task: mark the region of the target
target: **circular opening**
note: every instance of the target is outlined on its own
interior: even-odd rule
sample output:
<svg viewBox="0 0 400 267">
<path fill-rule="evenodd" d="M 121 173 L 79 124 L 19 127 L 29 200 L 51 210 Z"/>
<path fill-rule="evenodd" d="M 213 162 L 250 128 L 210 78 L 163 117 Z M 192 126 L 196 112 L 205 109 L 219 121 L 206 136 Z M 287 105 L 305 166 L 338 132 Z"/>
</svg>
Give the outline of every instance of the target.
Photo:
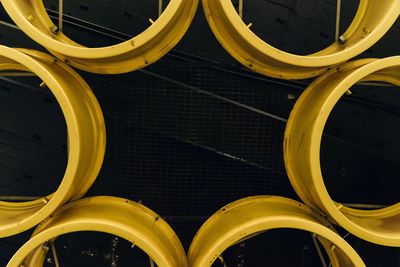
<svg viewBox="0 0 400 267">
<path fill-rule="evenodd" d="M 0 190 L 0 200 L 12 202 L 28 201 L 36 198 L 45 196 L 55 191 L 63 178 L 67 163 L 67 134 L 66 123 L 60 107 L 56 99 L 48 88 L 39 86 L 42 82 L 38 77 L 31 73 L 7 71 L 8 75 L 0 77 L 0 114 L 1 118 L 0 133 L 0 172 L 2 176 Z M 10 76 L 15 74 L 19 76 Z"/>
<path fill-rule="evenodd" d="M 23 246 L 27 239 L 28 241 L 31 236 L 33 231 L 33 229 L 26 231 L 16 235 L 14 235 L 10 237 L 2 237 L 0 242 L 1 250 L 0 262 L 0 266 L 7 266 L 7 265 L 9 261 L 17 250 L 22 246 Z"/>
<path fill-rule="evenodd" d="M 156 21 L 159 16 L 159 12 L 165 10 L 170 0 L 131 1 L 121 2 L 93 0 L 91 1 L 63 1 L 63 15 L 62 32 L 72 40 L 82 45 L 93 48 L 114 45 L 130 39 L 139 34 L 151 26 L 152 21 Z M 43 0 L 45 7 L 50 18 L 55 25 L 59 25 L 59 0 Z"/>
<path fill-rule="evenodd" d="M 397 101 L 400 97 L 400 90 L 395 86 L 372 82 L 359 84 L 351 87 L 351 95 L 344 95 L 336 105 L 330 115 L 325 127 L 321 143 L 321 169 L 328 192 L 334 200 L 343 203 L 358 204 L 353 208 L 362 209 L 374 209 L 400 202 L 398 191 L 400 181 L 396 174 L 400 172 L 400 158 L 398 152 L 400 148 L 400 128 L 398 122 L 400 111 L 400 105 Z"/>
<path fill-rule="evenodd" d="M 242 18 L 245 24 L 250 26 L 248 28 L 260 38 L 272 46 L 287 52 L 299 55 L 308 55 L 322 50 L 335 42 L 337 8 L 336 1 L 313 1 L 311 6 L 310 2 L 298 1 L 269 1 L 247 0 L 232 0 L 232 4 L 239 13 L 240 3 L 243 3 L 243 14 Z M 347 0 L 341 2 L 339 25 L 339 36 L 345 32 L 351 23 L 356 13 L 358 7 L 359 1 L 353 1 Z"/>
<path fill-rule="evenodd" d="M 298 266 L 322 266 L 320 258 L 311 233 L 305 231 L 294 229 L 272 229 L 240 242 L 225 250 L 221 258 L 217 259 L 212 266 L 214 267 L 235 266 L 239 267 L 252 266 L 258 266 L 265 265 L 277 267 Z M 329 264 L 329 259 L 322 246 L 316 239 L 316 241 L 321 250 L 325 261 Z"/>
<path fill-rule="evenodd" d="M 59 237 L 53 243 L 49 242 L 43 245 L 44 249 L 47 251 L 44 262 L 44 267 L 50 267 L 57 266 L 57 261 L 60 266 L 82 266 L 93 267 L 142 266 L 157 266 L 153 261 L 152 264 L 147 254 L 137 247 L 132 245 L 130 242 L 122 238 L 106 233 L 85 231 L 65 234 Z"/>
</svg>

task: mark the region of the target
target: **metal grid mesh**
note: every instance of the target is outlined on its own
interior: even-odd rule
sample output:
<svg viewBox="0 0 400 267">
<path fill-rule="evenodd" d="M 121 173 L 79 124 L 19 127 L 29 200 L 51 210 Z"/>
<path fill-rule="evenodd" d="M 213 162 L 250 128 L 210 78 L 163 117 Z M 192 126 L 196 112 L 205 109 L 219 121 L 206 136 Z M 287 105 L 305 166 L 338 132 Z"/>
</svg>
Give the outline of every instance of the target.
<svg viewBox="0 0 400 267">
<path fill-rule="evenodd" d="M 293 101 L 287 98 L 288 90 L 276 86 L 268 88 L 266 81 L 255 80 L 243 84 L 244 78 L 217 70 L 205 63 L 183 63 L 175 64 L 169 60 L 155 65 L 143 71 L 128 75 L 122 75 L 112 79 L 100 77 L 92 81 L 99 84 L 93 85 L 100 100 L 106 117 L 108 138 L 108 150 L 103 170 L 90 194 L 113 194 L 139 200 L 161 214 L 168 216 L 207 216 L 221 206 L 241 197 L 258 194 L 279 194 L 295 197 L 284 171 L 282 155 L 282 140 L 285 123 L 264 114 L 270 109 L 286 116 Z"/>
<path fill-rule="evenodd" d="M 140 201 L 165 217 L 177 232 L 183 244 L 187 248 L 195 232 L 209 215 L 224 204 L 241 197 L 258 194 L 275 194 L 296 198 L 284 171 L 282 160 L 282 140 L 285 120 L 303 85 L 266 79 L 235 68 L 175 52 L 143 71 L 117 76 L 99 76 L 82 73 L 95 92 L 102 106 L 106 119 L 108 140 L 106 157 L 101 174 L 89 194 L 94 195 L 104 194 L 121 196 Z M 34 188 L 38 195 L 50 192 L 49 188 L 56 186 L 64 167 L 66 148 L 61 140 L 51 140 L 45 135 L 42 141 L 37 139 L 43 129 L 48 128 L 48 122 L 59 120 L 43 118 L 43 122 L 36 125 L 37 131 L 25 132 L 22 139 L 6 139 L 9 133 L 1 131 L 3 149 L 9 142 L 29 146 L 31 150 L 37 150 L 45 144 L 53 143 L 57 145 L 54 149 L 43 150 L 39 165 L 38 158 L 31 159 L 24 172 L 18 171 L 16 179 L 11 185 L 1 188 L 3 194 L 31 194 Z M 350 236 L 351 242 L 371 266 L 380 266 L 382 257 L 389 260 L 387 256 L 376 256 L 383 248 L 372 245 Z M 31 233 L 26 233 L 2 240 L 0 246 L 3 253 L 0 262 L 5 264 L 16 249 L 26 241 Z M 41 107 L 43 114 L 60 114 L 55 107 L 47 109 L 41 102 L 43 95 L 38 96 L 22 91 L 23 97 L 13 97 L 21 100 L 24 96 L 27 103 Z M 59 131 L 62 140 L 65 135 L 65 126 L 52 124 L 55 133 Z M 392 252 L 391 262 L 396 262 L 396 250 L 384 248 Z M 56 165 L 49 174 L 50 161 L 60 161 Z M 15 38 L 14 42 L 20 42 L 26 47 L 25 38 Z M 247 249 L 250 258 L 256 260 L 258 255 L 250 255 L 251 249 Z M 9 104 L 10 97 L 6 96 L 2 104 Z M 7 119 L 19 116 L 4 113 Z M 50 160 L 43 155 L 56 153 Z M 233 256 L 242 255 L 243 248 Z M 32 111 L 32 107 L 25 106 L 25 110 Z M 8 85 L 2 95 L 7 95 Z M 47 173 L 44 182 L 42 173 Z"/>
</svg>

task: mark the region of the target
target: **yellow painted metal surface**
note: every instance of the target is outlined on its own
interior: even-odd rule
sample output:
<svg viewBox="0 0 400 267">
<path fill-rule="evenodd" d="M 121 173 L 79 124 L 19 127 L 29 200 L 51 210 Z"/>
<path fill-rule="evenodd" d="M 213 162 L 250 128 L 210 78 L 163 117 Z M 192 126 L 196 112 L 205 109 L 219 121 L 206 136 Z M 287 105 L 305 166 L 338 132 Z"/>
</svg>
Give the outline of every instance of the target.
<svg viewBox="0 0 400 267">
<path fill-rule="evenodd" d="M 103 232 L 118 236 L 130 242 L 141 249 L 160 267 L 187 267 L 187 261 L 185 252 L 177 236 L 168 224 L 154 212 L 144 206 L 129 200 L 115 197 L 100 196 L 78 200 L 70 203 L 61 208 L 49 218 L 39 225 L 35 231 L 31 239 L 20 248 L 8 263 L 7 267 L 18 267 L 22 265 L 29 267 L 42 267 L 46 252 L 42 245 L 48 241 L 64 234 L 81 231 L 94 231 Z"/>
<path fill-rule="evenodd" d="M 323 247 L 324 247 L 330 259 L 333 266 L 355 266 L 360 267 L 365 266 L 362 260 L 350 245 L 334 231 L 333 227 L 320 215 L 301 203 L 290 199 L 276 196 L 256 196 L 239 200 L 227 205 L 218 211 L 205 222 L 197 233 L 193 240 L 188 253 L 189 266 L 194 267 L 204 267 L 211 266 L 214 261 L 229 247 L 244 239 L 271 229 L 280 228 L 291 228 L 308 231 L 316 234 Z"/>
<path fill-rule="evenodd" d="M 171 0 L 161 16 L 144 31 L 131 39 L 116 45 L 97 48 L 91 48 L 80 45 L 69 38 L 61 32 L 56 30 L 57 26 L 53 24 L 47 13 L 43 4 L 42 0 L 1 0 L 2 5 L 13 20 L 25 33 L 38 43 L 42 45 L 59 58 L 76 68 L 90 72 L 104 74 L 112 74 L 129 72 L 146 66 L 156 61 L 172 49 L 179 41 L 187 30 L 195 14 L 198 4 L 198 0 Z"/>
<path fill-rule="evenodd" d="M 400 86 L 400 57 L 381 59 L 365 59 L 343 64 L 372 46 L 388 31 L 400 13 L 400 0 L 376 1 L 361 0 L 354 20 L 337 42 L 317 53 L 305 56 L 288 53 L 273 47 L 256 36 L 238 15 L 230 0 L 203 0 L 204 10 L 211 29 L 224 48 L 235 58 L 250 69 L 268 76 L 285 79 L 301 79 L 322 75 L 309 86 L 299 99 L 290 115 L 285 133 L 284 148 L 285 165 L 291 182 L 299 196 L 308 206 L 286 198 L 274 196 L 259 196 L 246 198 L 229 204 L 210 217 L 197 233 L 188 252 L 189 267 L 209 267 L 227 248 L 242 240 L 274 228 L 291 228 L 308 231 L 317 235 L 333 266 L 366 266 L 350 245 L 336 233 L 324 215 L 360 238 L 382 245 L 400 247 L 400 203 L 378 210 L 360 210 L 347 207 L 332 200 L 324 184 L 320 164 L 320 147 L 323 130 L 330 113 L 342 95 L 356 82 L 382 81 Z M 98 102 L 89 87 L 81 77 L 63 62 L 85 71 L 103 74 L 124 73 L 144 67 L 158 60 L 175 46 L 186 32 L 196 12 L 198 0 L 171 0 L 164 12 L 148 29 L 131 39 L 113 46 L 94 48 L 85 47 L 73 41 L 57 29 L 48 16 L 41 0 L 0 0 L 9 15 L 25 33 L 61 60 L 37 51 L 0 46 L 0 71 L 15 71 L 32 72 L 38 76 L 55 96 L 62 109 L 68 129 L 68 163 L 61 183 L 56 191 L 41 199 L 17 203 L 0 201 L 0 238 L 22 232 L 42 222 L 30 240 L 18 250 L 9 263 L 8 267 L 31 266 L 42 267 L 46 253 L 41 245 L 63 234 L 80 231 L 97 231 L 109 233 L 124 238 L 144 251 L 161 267 L 187 267 L 188 263 L 180 241 L 169 225 L 156 214 L 143 206 L 128 200 L 112 197 L 94 197 L 76 201 L 90 188 L 99 171 L 104 157 L 106 138 L 104 120 Z"/>
<path fill-rule="evenodd" d="M 226 0 L 203 0 L 203 5 L 208 22 L 215 35 L 224 48 L 236 59 L 245 66 L 255 71 L 268 76 L 285 79 L 300 79 L 313 77 L 319 75 L 327 70 L 329 66 L 335 65 L 347 61 L 366 50 L 374 44 L 388 31 L 400 14 L 400 1 L 396 0 L 375 1 L 365 0 L 360 0 L 359 7 L 353 21 L 341 38 L 341 42 L 335 42 L 330 46 L 314 54 L 303 56 L 288 53 L 271 46 L 255 35 L 239 16 L 231 2 Z"/>
<path fill-rule="evenodd" d="M 69 141 L 68 148 L 68 161 L 63 179 L 55 192 L 41 199 L 25 202 L 8 202 L 0 201 L 0 237 L 10 236 L 29 229 L 38 224 L 51 214 L 58 207 L 68 201 L 81 197 L 89 188 L 96 178 L 102 164 L 105 151 L 106 137 L 104 119 L 99 104 L 86 82 L 73 70 L 65 64 L 46 54 L 32 50 L 20 49 L 16 50 L 0 45 L 0 71 L 9 71 L 20 70 L 34 73 L 42 80 L 49 90 L 53 93 L 59 104 L 66 120 Z"/>
<path fill-rule="evenodd" d="M 379 210 L 357 210 L 345 206 L 332 200 L 324 183 L 320 165 L 320 147 L 323 130 L 330 113 L 343 94 L 347 92 L 351 86 L 360 81 L 381 81 L 400 86 L 400 56 L 381 59 L 365 59 L 351 62 L 330 71 L 320 77 L 311 84 L 298 100 L 291 113 L 286 128 L 284 142 L 284 156 L 286 169 L 291 182 L 300 198 L 308 205 L 328 215 L 341 226 L 353 234 L 368 241 L 382 245 L 400 247 L 400 203 Z"/>
</svg>

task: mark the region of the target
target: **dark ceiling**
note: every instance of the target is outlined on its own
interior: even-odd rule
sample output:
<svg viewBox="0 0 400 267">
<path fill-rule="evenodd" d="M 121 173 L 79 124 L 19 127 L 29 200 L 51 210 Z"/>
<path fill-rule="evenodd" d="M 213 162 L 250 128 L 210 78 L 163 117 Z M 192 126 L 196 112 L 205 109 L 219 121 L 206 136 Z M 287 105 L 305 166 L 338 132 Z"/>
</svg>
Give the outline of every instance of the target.
<svg viewBox="0 0 400 267">
<path fill-rule="evenodd" d="M 282 154 L 282 141 L 285 122 L 295 101 L 310 81 L 281 81 L 257 75 L 244 69 L 223 50 L 211 33 L 200 7 L 189 31 L 177 47 L 160 61 L 144 69 L 129 74 L 108 76 L 80 72 L 95 93 L 103 109 L 107 127 L 107 152 L 101 173 L 88 195 L 115 195 L 141 202 L 163 216 L 173 227 L 187 249 L 194 234 L 205 219 L 223 205 L 242 197 L 259 194 L 275 194 L 297 199 L 284 170 Z M 323 139 L 321 159 L 326 183 L 334 199 L 346 203 L 386 205 L 399 202 L 400 144 L 400 91 L 391 87 L 356 85 L 352 95 L 344 96 L 331 115 Z M 61 111 L 51 93 L 39 87 L 40 81 L 32 77 L 0 77 L 0 196 L 41 196 L 54 190 L 61 180 L 66 163 L 66 128 Z M 284 50 L 301 54 L 314 52 L 331 43 L 334 38 L 336 0 L 244 0 L 244 21 L 253 23 L 253 30 L 263 39 Z M 117 0 L 70 0 L 64 2 L 65 17 L 63 30 L 75 40 L 90 46 L 100 46 L 120 42 L 148 27 L 148 19 L 157 17 L 157 0 L 139 1 Z M 290 230 L 275 230 L 261 235 L 234 246 L 224 253 L 226 266 L 269 266 L 322 266 L 309 234 Z M 112 266 L 108 256 L 112 243 L 113 236 L 86 233 L 67 236 L 59 239 L 57 246 L 63 266 Z M 400 267 L 400 249 L 381 247 L 361 240 L 338 228 L 345 238 L 360 254 L 368 266 Z M 15 28 L 3 9 L 0 10 L 0 44 L 44 50 Z M 360 57 L 383 57 L 400 54 L 400 20 L 385 37 Z M 29 237 L 29 232 L 0 240 L 0 265 L 5 266 L 9 258 Z M 128 253 L 130 248 L 121 239 L 118 251 L 120 257 L 119 266 L 149 266 L 148 259 L 139 251 Z M 343 0 L 341 25 L 343 30 L 354 15 L 357 1 Z M 45 1 L 47 9 L 57 10 L 57 1 Z M 54 266 L 50 256 L 45 266 Z M 56 12 L 48 11 L 52 15 L 57 16 Z"/>
</svg>

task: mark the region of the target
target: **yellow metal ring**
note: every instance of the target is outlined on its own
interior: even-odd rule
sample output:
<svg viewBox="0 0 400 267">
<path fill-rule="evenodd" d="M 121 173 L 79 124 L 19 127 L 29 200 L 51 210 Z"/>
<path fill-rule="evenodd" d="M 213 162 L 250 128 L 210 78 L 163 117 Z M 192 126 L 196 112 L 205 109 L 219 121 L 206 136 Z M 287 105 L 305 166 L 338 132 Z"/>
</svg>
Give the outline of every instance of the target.
<svg viewBox="0 0 400 267">
<path fill-rule="evenodd" d="M 140 34 L 129 40 L 116 45 L 97 48 L 91 48 L 83 46 L 73 41 L 62 33 L 53 31 L 57 28 L 50 19 L 41 0 L 30 1 L 18 0 L 0 0 L 9 15 L 20 28 L 29 36 L 38 43 L 42 45 L 55 55 L 76 68 L 90 72 L 104 74 L 112 74 L 129 72 L 143 67 L 158 60 L 174 47 L 186 32 L 193 18 L 197 8 L 198 0 L 171 0 L 166 8 L 159 18 L 148 28 Z"/>
<path fill-rule="evenodd" d="M 211 266 L 213 263 L 226 249 L 240 241 L 267 230 L 279 228 L 290 228 L 304 230 L 316 234 L 319 240 L 325 249 L 330 259 L 333 266 L 353 266 L 360 267 L 365 266 L 362 260 L 350 245 L 334 231 L 332 226 L 321 216 L 303 204 L 293 200 L 282 197 L 274 196 L 256 196 L 239 200 L 225 206 L 210 217 L 202 226 L 197 233 L 193 240 L 188 253 L 189 266 L 194 267 L 204 267 Z"/>
<path fill-rule="evenodd" d="M 21 49 L 17 50 L 0 45 L 0 71 L 21 70 L 31 72 L 37 75 L 51 91 L 57 100 L 65 117 L 68 133 L 68 161 L 65 173 L 61 183 L 56 191 L 48 196 L 34 201 L 14 203 L 0 201 L 0 237 L 10 236 L 26 230 L 38 224 L 51 214 L 54 210 L 67 201 L 81 197 L 89 188 L 96 178 L 102 164 L 105 151 L 106 136 L 103 116 L 99 104 L 86 82 L 73 70 L 65 64 L 46 54 L 31 50 Z"/>
<path fill-rule="evenodd" d="M 31 239 L 20 248 L 8 263 L 7 267 L 32 266 L 43 266 L 46 252 L 43 248 L 43 244 L 61 235 L 74 232 L 83 231 L 92 231 L 103 232 L 118 236 L 130 242 L 141 249 L 160 267 L 187 267 L 187 261 L 185 252 L 177 236 L 168 224 L 155 213 L 144 206 L 128 200 L 115 197 L 101 196 L 82 199 L 69 203 L 55 212 L 52 216 L 39 225 L 35 231 Z"/>
<path fill-rule="evenodd" d="M 327 67 L 344 62 L 358 55 L 376 43 L 390 28 L 396 20 L 400 13 L 400 1 L 396 0 L 378 1 L 360 0 L 359 7 L 353 21 L 347 30 L 342 36 L 343 43 L 335 43 L 328 47 L 314 54 L 303 56 L 288 53 L 271 46 L 265 42 L 252 32 L 239 16 L 231 2 L 226 0 L 203 0 L 203 5 L 208 22 L 216 37 L 225 49 L 237 60 L 247 67 L 255 71 L 268 76 L 285 79 L 300 79 L 309 78 L 320 74 L 327 70 Z"/>
<path fill-rule="evenodd" d="M 300 97 L 290 115 L 286 128 L 284 142 L 284 156 L 286 169 L 291 182 L 300 198 L 308 205 L 315 208 L 328 215 L 341 226 L 356 236 L 371 242 L 383 245 L 400 247 L 400 203 L 383 209 L 375 210 L 359 210 L 346 207 L 332 200 L 324 184 L 320 163 L 320 145 L 324 127 L 332 110 L 343 94 L 354 84 L 361 81 L 381 81 L 400 86 L 400 57 L 391 57 L 384 59 L 365 59 L 347 63 L 336 70 L 331 70 L 314 81 Z"/>
</svg>

